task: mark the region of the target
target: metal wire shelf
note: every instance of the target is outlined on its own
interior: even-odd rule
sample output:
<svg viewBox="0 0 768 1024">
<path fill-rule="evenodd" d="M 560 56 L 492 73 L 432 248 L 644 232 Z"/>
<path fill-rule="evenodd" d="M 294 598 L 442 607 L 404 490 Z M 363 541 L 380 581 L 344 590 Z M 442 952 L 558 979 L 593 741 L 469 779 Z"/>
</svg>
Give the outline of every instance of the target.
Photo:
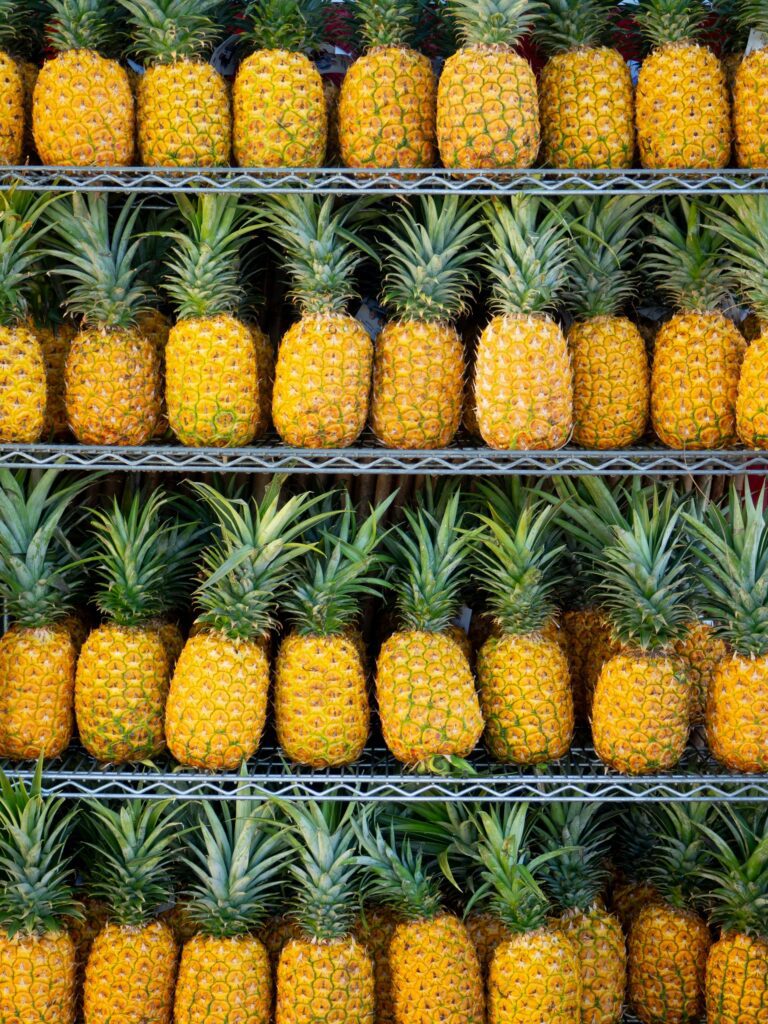
<svg viewBox="0 0 768 1024">
<path fill-rule="evenodd" d="M 405 769 L 380 744 L 371 745 L 357 763 L 345 769 L 309 770 L 288 764 L 274 744 L 267 742 L 248 765 L 252 800 L 274 795 L 285 799 L 350 800 L 369 802 L 422 801 L 502 801 L 595 800 L 613 802 L 704 800 L 768 802 L 768 776 L 733 775 L 715 763 L 705 751 L 691 744 L 679 765 L 672 771 L 644 777 L 625 777 L 605 767 L 589 745 L 575 746 L 565 758 L 551 765 L 534 768 L 498 765 L 479 750 L 470 758 L 475 774 L 464 777 L 416 774 Z M 154 765 L 101 766 L 83 751 L 75 747 L 44 766 L 44 792 L 71 798 L 222 800 L 234 796 L 243 778 L 235 771 L 213 773 L 180 767 L 168 757 L 158 758 Z M 5 773 L 31 781 L 35 768 L 34 762 L 13 763 L 0 762 Z"/>
</svg>

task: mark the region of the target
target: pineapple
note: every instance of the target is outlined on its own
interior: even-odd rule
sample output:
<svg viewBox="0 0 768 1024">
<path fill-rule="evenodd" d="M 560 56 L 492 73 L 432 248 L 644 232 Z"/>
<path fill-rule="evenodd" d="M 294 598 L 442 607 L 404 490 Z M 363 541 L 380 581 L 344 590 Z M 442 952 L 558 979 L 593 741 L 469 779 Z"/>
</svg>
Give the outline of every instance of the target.
<svg viewBox="0 0 768 1024">
<path fill-rule="evenodd" d="M 364 656 L 353 632 L 363 596 L 379 595 L 382 561 L 376 550 L 381 541 L 380 522 L 394 499 L 396 491 L 372 510 L 370 516 L 358 525 L 349 495 L 345 494 L 345 505 L 332 527 L 324 529 L 295 575 L 281 605 L 293 628 L 281 642 L 277 657 L 273 701 L 278 739 L 285 755 L 294 762 L 316 768 L 351 764 L 360 757 L 368 737 L 370 717 Z"/>
<path fill-rule="evenodd" d="M 540 145 L 539 107 L 536 79 L 530 63 L 515 50 L 544 8 L 534 0 L 450 0 L 448 10 L 456 24 L 462 47 L 446 60 L 438 85 L 436 126 L 440 156 L 444 167 L 469 169 L 530 167 L 535 163 Z"/>
<path fill-rule="evenodd" d="M 478 344 L 475 370 L 475 397 L 478 425 L 483 438 L 491 448 L 510 450 L 553 449 L 564 445 L 571 435 L 573 397 L 571 368 L 565 336 L 548 312 L 565 283 L 570 258 L 564 235 L 565 226 L 560 212 L 544 200 L 531 196 L 513 195 L 507 203 L 496 199 L 486 209 L 492 241 L 484 261 L 490 280 L 495 315 L 482 332 Z"/>
<path fill-rule="evenodd" d="M 483 731 L 483 721 L 469 659 L 449 628 L 459 609 L 462 589 L 467 579 L 473 534 L 466 530 L 460 492 L 456 486 L 445 489 L 433 511 L 423 501 L 413 510 L 405 509 L 406 524 L 392 534 L 390 546 L 396 568 L 392 583 L 397 602 L 398 629 L 383 642 L 377 661 L 376 692 L 382 731 L 387 746 L 399 761 L 411 766 L 434 767 L 471 754 Z"/>
<path fill-rule="evenodd" d="M 728 648 L 724 640 L 717 636 L 713 627 L 710 623 L 702 621 L 692 621 L 688 626 L 684 636 L 674 644 L 675 652 L 684 664 L 684 671 L 689 682 L 691 690 L 691 703 L 690 718 L 692 726 L 705 722 L 708 697 L 718 667 L 728 654 Z"/>
<path fill-rule="evenodd" d="M 74 898 L 73 873 L 65 847 L 77 813 L 76 804 L 64 813 L 62 800 L 41 797 L 42 766 L 39 762 L 29 791 L 20 780 L 14 785 L 0 772 L 0 1019 L 8 1024 L 75 1024 L 76 949 L 67 925 L 82 915 Z"/>
<path fill-rule="evenodd" d="M 587 721 L 594 687 L 589 692 L 587 684 L 587 668 L 590 655 L 599 642 L 599 636 L 604 623 L 604 618 L 598 609 L 590 606 L 568 608 L 562 615 L 562 627 L 566 642 L 566 650 L 574 696 L 575 717 L 577 721 Z"/>
<path fill-rule="evenodd" d="M 214 540 L 203 556 L 204 577 L 196 593 L 199 631 L 189 637 L 177 661 L 168 696 L 165 725 L 168 747 L 180 763 L 212 770 L 235 768 L 257 751 L 265 723 L 269 682 L 268 634 L 275 624 L 276 606 L 287 590 L 292 563 L 307 550 L 297 539 L 317 518 L 306 515 L 316 500 L 304 494 L 280 503 L 281 478 L 274 477 L 260 503 L 226 498 L 204 483 L 193 485 L 214 514 L 217 526 Z"/>
<path fill-rule="evenodd" d="M 652 814 L 654 843 L 651 853 L 650 879 L 661 897 L 641 907 L 632 922 L 629 935 L 629 1001 L 634 1012 L 644 1024 L 686 1024 L 699 1020 L 704 1008 L 704 986 L 706 963 L 711 940 L 707 925 L 693 907 L 709 856 L 701 826 L 705 824 L 711 809 L 706 803 L 676 804 L 654 808 Z"/>
<path fill-rule="evenodd" d="M 484 525 L 476 558 L 476 574 L 485 593 L 497 627 L 481 647 L 477 659 L 477 673 L 489 752 L 499 761 L 523 764 L 536 764 L 555 760 L 568 753 L 574 729 L 574 707 L 568 661 L 564 646 L 547 629 L 554 612 L 554 592 L 564 578 L 561 560 L 563 547 L 554 540 L 552 526 L 554 506 L 537 499 L 513 480 L 511 494 L 489 484 L 481 486 L 489 511 L 480 517 Z"/>
<path fill-rule="evenodd" d="M 728 644 L 728 653 L 716 666 L 709 688 L 706 710 L 706 730 L 710 748 L 717 759 L 734 771 L 763 773 L 768 771 L 768 689 L 768 629 L 766 625 L 768 560 L 765 550 L 768 537 L 768 511 L 765 504 L 765 490 L 754 500 L 747 486 L 741 495 L 732 485 L 725 510 L 711 504 L 695 515 L 687 515 L 686 520 L 697 542 L 693 549 L 703 593 L 699 600 L 702 613 L 714 620 L 716 636 Z"/>
<path fill-rule="evenodd" d="M 171 1024 L 178 949 L 170 927 L 156 916 L 156 909 L 173 894 L 172 866 L 178 854 L 177 841 L 182 823 L 172 814 L 169 803 L 137 800 L 124 801 L 118 812 L 95 800 L 90 803 L 87 824 L 91 837 L 89 843 L 88 887 L 92 895 L 105 901 L 109 908 L 109 920 L 94 938 L 87 961 L 84 988 L 84 1024 Z"/>
<path fill-rule="evenodd" d="M 216 14 L 220 6 L 219 0 L 118 0 L 128 13 L 133 37 L 133 50 L 148 61 L 147 71 L 139 77 L 136 94 L 137 139 L 141 164 L 148 166 L 210 167 L 230 164 L 231 120 L 229 90 L 226 80 L 203 58 L 217 38 Z"/>
<path fill-rule="evenodd" d="M 513 934 L 498 914 L 485 910 L 473 910 L 465 916 L 465 924 L 476 951 L 484 983 L 486 987 L 491 964 L 497 948 L 504 943 L 510 940 Z"/>
<path fill-rule="evenodd" d="M 101 54 L 114 44 L 117 29 L 112 6 L 107 0 L 49 0 L 48 40 L 56 55 L 45 62 L 37 78 L 33 98 L 33 126 L 35 145 L 42 163 L 55 166 L 91 166 L 114 167 L 131 165 L 134 154 L 134 100 L 127 71 L 116 61 Z"/>
<path fill-rule="evenodd" d="M 75 706 L 79 736 L 84 747 L 99 761 L 119 763 L 149 759 L 164 749 L 164 709 L 170 683 L 171 656 L 156 618 L 177 604 L 197 551 L 196 530 L 162 516 L 168 500 L 158 489 L 147 496 L 137 492 L 122 507 L 116 498 L 110 511 L 96 512 L 93 523 L 99 565 L 95 601 L 106 620 L 87 636 L 78 660 L 75 687 Z"/>
<path fill-rule="evenodd" d="M 0 112 L 0 165 L 17 165 L 21 163 L 24 147 L 26 117 L 24 76 L 16 54 L 23 33 L 27 31 L 26 21 L 29 13 L 19 0 L 1 0 L 0 5 Z"/>
<path fill-rule="evenodd" d="M 187 914 L 198 930 L 182 947 L 174 1000 L 174 1024 L 228 1024 L 235 1019 L 247 1024 L 271 1024 L 272 980 L 268 951 L 253 931 L 267 916 L 279 880 L 275 877 L 285 870 L 285 853 L 281 836 L 272 834 L 267 809 L 249 802 L 249 787 L 239 787 L 235 801 L 222 803 L 220 812 L 209 803 L 200 803 L 200 825 L 185 860 L 194 877 L 188 891 Z"/>
<path fill-rule="evenodd" d="M 763 46 L 758 46 L 740 60 L 736 68 L 733 80 L 733 126 L 736 162 L 739 167 L 752 168 L 764 168 L 768 166 L 768 149 L 766 145 L 766 133 L 768 129 L 768 105 L 765 100 L 768 93 L 768 50 Z M 764 34 L 768 31 L 768 3 L 764 0 L 738 0 L 735 12 L 735 21 L 745 32 L 756 30 Z"/>
<path fill-rule="evenodd" d="M 464 344 L 453 323 L 466 308 L 468 298 L 477 280 L 472 264 L 479 258 L 477 240 L 480 227 L 475 206 L 463 204 L 455 195 L 440 200 L 429 196 L 421 198 L 417 212 L 404 205 L 392 228 L 386 227 L 384 284 L 381 298 L 395 316 L 380 332 L 375 343 L 371 408 L 371 426 L 378 439 L 390 447 L 404 449 L 429 449 L 446 447 L 453 439 L 461 421 L 465 368 Z"/>
<path fill-rule="evenodd" d="M 647 260 L 649 274 L 662 294 L 672 300 L 676 314 L 662 326 L 656 338 L 651 381 L 651 415 L 654 429 L 662 442 L 670 447 L 681 449 L 708 449 L 728 447 L 736 441 L 736 404 L 740 370 L 746 346 L 739 329 L 717 308 L 727 299 L 731 282 L 723 266 L 722 241 L 703 221 L 703 209 L 699 203 L 681 197 L 676 207 L 665 204 L 664 216 L 647 215 L 654 233 L 653 250 Z"/>
<path fill-rule="evenodd" d="M 731 149 L 730 102 L 724 69 L 721 62 L 708 47 L 698 43 L 707 19 L 707 7 L 698 0 L 642 0 L 633 16 L 653 50 L 641 65 L 636 96 L 636 121 L 639 152 L 642 166 L 653 169 L 721 168 L 728 165 Z"/>
<path fill-rule="evenodd" d="M 598 197 L 575 199 L 572 209 L 571 231 L 574 237 L 574 260 L 564 298 L 566 308 L 575 318 L 567 334 L 573 369 L 574 409 L 573 440 L 587 448 L 607 449 L 627 447 L 641 439 L 647 428 L 649 409 L 649 368 L 645 342 L 636 325 L 623 315 L 624 308 L 633 297 L 636 278 L 630 267 L 634 265 L 639 236 L 637 229 L 644 201 L 628 197 Z"/>
<path fill-rule="evenodd" d="M 263 437 L 267 432 L 272 422 L 271 413 L 276 358 L 274 349 L 271 339 L 256 323 L 250 322 L 248 326 L 253 340 L 257 366 L 258 388 L 258 405 L 259 411 L 256 424 L 254 440 Z"/>
<path fill-rule="evenodd" d="M 77 586 L 78 555 L 63 539 L 74 518 L 70 506 L 91 481 L 89 477 L 57 487 L 57 470 L 47 470 L 34 484 L 26 474 L 15 475 L 0 469 L 0 595 L 12 624 L 0 639 L 0 751 L 7 757 L 22 759 L 59 756 L 69 745 L 73 733 L 76 645 L 64 619 L 73 607 Z"/>
<path fill-rule="evenodd" d="M 43 437 L 60 440 L 68 435 L 68 425 L 66 401 L 65 368 L 72 341 L 77 333 L 77 329 L 71 321 L 65 320 L 60 321 L 52 318 L 45 323 L 35 322 L 35 330 L 39 339 L 44 361 L 46 380 L 46 401 L 43 430 Z"/>
<path fill-rule="evenodd" d="M 338 113 L 338 135 L 342 163 L 348 167 L 379 168 L 399 167 L 408 168 L 432 167 L 435 160 L 435 132 L 436 80 L 429 58 L 411 47 L 418 9 L 415 0 L 357 0 L 355 10 L 366 52 L 353 63 L 342 80 Z"/>
<path fill-rule="evenodd" d="M 291 824 L 289 836 L 298 858 L 287 866 L 294 882 L 294 914 L 302 930 L 301 937 L 289 940 L 283 947 L 277 967 L 275 1024 L 312 1024 L 317 1020 L 343 1021 L 347 1024 L 375 1024 L 374 974 L 372 960 L 365 947 L 352 935 L 361 875 L 351 817 L 353 804 L 343 810 L 333 802 L 285 805 L 285 813 Z"/>
<path fill-rule="evenodd" d="M 349 203 L 334 210 L 333 196 L 322 201 L 314 196 L 271 196 L 263 211 L 263 218 L 279 245 L 283 264 L 293 283 L 292 295 L 300 311 L 300 319 L 287 330 L 280 343 L 276 365 L 272 409 L 274 424 L 282 439 L 291 445 L 313 448 L 347 447 L 357 439 L 367 420 L 374 345 L 362 324 L 346 312 L 348 302 L 355 294 L 353 275 L 362 259 L 362 252 L 376 256 L 350 227 L 365 211 L 366 202 Z"/>
<path fill-rule="evenodd" d="M 401 922 L 400 916 L 390 907 L 374 905 L 365 906 L 354 928 L 355 937 L 368 951 L 373 963 L 376 1013 L 375 1024 L 397 1024 L 396 1020 L 389 955 L 389 947 L 397 927 Z"/>
<path fill-rule="evenodd" d="M 552 167 L 586 169 L 629 168 L 633 166 L 635 147 L 634 90 L 629 67 L 620 52 L 604 43 L 610 27 L 613 0 L 545 0 L 545 9 L 536 30 L 536 38 L 549 58 L 541 73 L 539 97 L 544 161 Z"/>
<path fill-rule="evenodd" d="M 323 0 L 249 0 L 246 9 L 245 38 L 256 49 L 240 63 L 233 87 L 233 138 L 235 159 L 241 167 L 306 167 L 321 166 L 324 160 L 328 133 L 328 115 L 322 78 L 307 54 L 319 48 L 322 37 Z"/>
<path fill-rule="evenodd" d="M 170 426 L 181 443 L 191 446 L 234 447 L 248 444 L 254 438 L 261 417 L 259 369 L 252 330 L 236 315 L 244 293 L 239 280 L 239 252 L 245 235 L 253 229 L 249 216 L 235 195 L 202 194 L 195 200 L 183 195 L 176 198 L 187 232 L 170 232 L 175 243 L 169 262 L 166 289 L 177 312 L 177 321 L 170 332 L 166 349 L 166 401 Z"/>
</svg>

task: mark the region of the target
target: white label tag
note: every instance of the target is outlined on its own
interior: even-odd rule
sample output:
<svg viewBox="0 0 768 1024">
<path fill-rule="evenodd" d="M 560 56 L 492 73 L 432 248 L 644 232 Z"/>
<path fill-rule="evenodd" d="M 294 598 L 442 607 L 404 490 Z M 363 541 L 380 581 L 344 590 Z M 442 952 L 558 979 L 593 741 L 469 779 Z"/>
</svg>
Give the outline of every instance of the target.
<svg viewBox="0 0 768 1024">
<path fill-rule="evenodd" d="M 127 63 L 130 70 L 139 75 L 143 75 L 145 72 L 145 68 L 133 60 L 128 57 Z"/>
<path fill-rule="evenodd" d="M 371 298 L 364 299 L 354 317 L 364 326 L 374 342 L 384 325 L 386 320 L 386 315 L 384 309 Z"/>
<path fill-rule="evenodd" d="M 768 34 L 755 29 L 751 29 L 746 46 L 745 55 L 748 55 L 754 51 L 768 47 Z"/>
<path fill-rule="evenodd" d="M 325 43 L 321 48 L 316 60 L 315 64 L 319 72 L 322 76 L 345 75 L 353 60 L 352 56 L 342 49 Z"/>
<path fill-rule="evenodd" d="M 224 77 L 233 77 L 237 68 L 236 52 L 241 39 L 240 35 L 235 34 L 229 37 L 216 47 L 213 52 L 210 59 L 210 64 Z"/>
<path fill-rule="evenodd" d="M 656 322 L 660 321 L 669 313 L 669 309 L 667 307 L 657 306 L 650 306 L 638 308 L 637 313 L 646 319 Z"/>
<path fill-rule="evenodd" d="M 453 619 L 453 623 L 467 633 L 469 632 L 470 627 L 473 614 L 473 610 L 469 606 L 464 605 L 457 616 Z"/>
</svg>

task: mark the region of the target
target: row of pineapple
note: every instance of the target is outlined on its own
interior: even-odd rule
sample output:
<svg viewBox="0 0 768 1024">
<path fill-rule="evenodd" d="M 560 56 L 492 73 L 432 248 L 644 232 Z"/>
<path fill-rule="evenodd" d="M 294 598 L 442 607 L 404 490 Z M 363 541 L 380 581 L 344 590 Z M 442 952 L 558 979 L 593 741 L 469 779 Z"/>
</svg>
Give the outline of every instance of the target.
<svg viewBox="0 0 768 1024">
<path fill-rule="evenodd" d="M 274 196 L 252 207 L 233 196 L 180 197 L 177 215 L 146 213 L 132 199 L 112 211 L 106 197 L 12 192 L 0 199 L 0 244 L 6 269 L 0 287 L 0 440 L 25 444 L 69 430 L 85 444 L 143 445 L 169 428 L 185 446 L 244 446 L 263 434 L 272 418 L 282 440 L 297 447 L 342 447 L 354 443 L 367 423 L 387 446 L 415 449 L 443 448 L 457 435 L 465 400 L 467 425 L 495 449 L 556 449 L 571 439 L 590 448 L 620 448 L 641 440 L 651 422 L 660 440 L 672 448 L 768 447 L 765 389 L 768 341 L 761 330 L 768 307 L 764 269 L 768 256 L 768 198 L 743 195 L 706 203 L 680 198 L 649 213 L 643 200 L 630 197 L 575 198 L 558 203 L 526 195 L 481 204 L 428 197 L 386 209 L 369 198 L 341 204 L 309 196 Z M 267 229 L 300 316 L 281 337 L 276 359 L 269 340 L 253 319 L 251 280 L 263 277 L 265 261 L 258 228 Z M 375 338 L 349 308 L 358 291 L 354 275 L 366 257 L 382 265 L 381 297 L 391 317 Z M 651 281 L 673 312 L 658 330 L 650 362 L 645 339 L 627 313 L 642 282 Z M 456 325 L 482 283 L 492 316 L 475 343 L 471 384 L 466 388 L 468 356 Z M 750 308 L 751 345 L 728 315 L 738 300 Z M 174 310 L 174 324 L 157 309 L 160 293 Z M 552 314 L 559 306 L 570 324 L 565 334 Z M 52 294 L 48 282 L 64 281 L 65 295 Z M 642 230 L 652 232 L 641 254 Z"/>
<path fill-rule="evenodd" d="M 233 10 L 218 0 L 4 0 L 0 8 L 1 80 L 0 163 L 18 164 L 22 158 L 25 123 L 43 164 L 116 166 L 132 164 L 203 167 L 236 163 L 250 167 L 314 167 L 325 162 L 329 135 L 337 135 L 342 162 L 351 167 L 433 167 L 437 157 L 449 168 L 531 167 L 541 152 L 544 162 L 557 167 L 622 168 L 632 167 L 637 149 L 644 168 L 718 168 L 729 164 L 733 139 L 740 167 L 768 166 L 768 50 L 756 48 L 734 67 L 733 114 L 724 65 L 701 40 L 713 11 L 703 0 L 642 0 L 631 12 L 650 52 L 641 66 L 636 94 L 627 63 L 611 43 L 613 0 L 452 0 L 432 7 L 433 18 L 447 18 L 461 43 L 436 76 L 430 58 L 412 48 L 419 6 L 416 0 L 358 0 L 350 6 L 366 51 L 345 73 L 338 98 L 334 86 L 326 87 L 310 55 L 322 48 L 325 22 L 340 6 L 319 0 L 252 0 L 241 5 L 240 62 L 231 92 L 224 77 L 207 61 L 211 50 L 233 20 Z M 717 0 L 726 32 L 768 31 L 768 3 L 762 0 Z M 47 23 L 47 42 L 54 53 L 40 69 L 11 55 L 26 48 L 32 19 Z M 538 84 L 529 61 L 515 49 L 531 32 L 549 58 Z M 109 53 L 125 49 L 145 64 L 134 78 Z"/>
<path fill-rule="evenodd" d="M 85 1024 L 270 1024 L 341 1022 L 345 1024 L 531 1024 L 618 1024 L 626 998 L 642 1024 L 695 1024 L 763 1024 L 768 1014 L 768 821 L 765 809 L 740 806 L 716 810 L 706 803 L 677 804 L 621 815 L 601 804 L 551 803 L 534 812 L 525 805 L 420 805 L 398 812 L 333 804 L 257 802 L 244 782 L 237 801 L 189 806 L 135 800 L 117 809 L 93 800 L 84 810 L 41 795 L 38 775 L 30 790 L 3 777 L 0 812 L 0 1017 L 7 1022 L 73 1024 L 81 1007 Z M 620 861 L 608 903 L 612 856 Z M 85 883 L 74 888 L 75 866 Z"/>
<path fill-rule="evenodd" d="M 279 743 L 289 760 L 316 768 L 346 765 L 360 758 L 369 736 L 368 653 L 360 629 L 364 602 L 386 596 L 393 616 L 376 652 L 375 695 L 383 738 L 403 764 L 426 771 L 463 771 L 481 737 L 498 762 L 533 765 L 560 759 L 571 746 L 576 715 L 590 721 L 597 754 L 619 772 L 645 774 L 671 769 L 683 755 L 692 725 L 704 719 L 710 748 L 723 765 L 746 773 L 768 772 L 768 511 L 763 498 L 731 491 L 724 503 L 686 496 L 668 487 L 557 480 L 552 490 L 480 482 L 470 495 L 453 484 L 425 490 L 394 527 L 382 524 L 394 494 L 358 518 L 346 492 L 280 494 L 281 481 L 273 479 L 260 501 L 194 482 L 196 499 L 133 489 L 90 514 L 90 526 L 83 531 L 82 495 L 90 477 L 61 485 L 50 470 L 37 481 L 3 472 L 0 478 L 0 588 L 13 623 L 0 642 L 0 752 L 13 759 L 57 756 L 70 745 L 75 722 L 81 743 L 100 762 L 147 761 L 167 748 L 181 764 L 212 770 L 235 769 L 259 749 L 271 700 Z M 464 599 L 478 605 L 473 644 L 456 624 Z M 74 610 L 88 592 L 103 621 L 90 631 Z M 196 617 L 186 640 L 176 623 L 191 603 Z M 558 623 L 558 604 L 572 607 Z"/>
</svg>

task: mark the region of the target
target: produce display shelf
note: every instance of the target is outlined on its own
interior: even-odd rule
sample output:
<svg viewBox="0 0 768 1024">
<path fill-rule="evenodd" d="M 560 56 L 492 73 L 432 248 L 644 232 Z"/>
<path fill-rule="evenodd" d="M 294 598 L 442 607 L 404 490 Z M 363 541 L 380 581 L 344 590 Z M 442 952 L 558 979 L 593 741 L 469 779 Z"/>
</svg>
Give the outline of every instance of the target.
<svg viewBox="0 0 768 1024">
<path fill-rule="evenodd" d="M 676 451 L 657 446 L 608 451 L 590 451 L 571 446 L 555 451 L 496 451 L 478 443 L 463 441 L 445 449 L 404 451 L 388 449 L 366 436 L 357 446 L 343 449 L 296 449 L 271 439 L 260 446 L 225 449 L 213 448 L 189 448 L 173 444 L 161 444 L 142 447 L 99 446 L 51 443 L 0 445 L 0 467 L 10 469 L 57 467 L 71 470 L 142 471 L 189 473 L 222 472 L 257 473 L 484 475 L 572 475 L 730 475 L 768 472 L 768 452 L 751 450 L 707 451 Z"/>
<path fill-rule="evenodd" d="M 424 801 L 474 801 L 478 800 L 543 802 L 548 800 L 629 802 L 646 801 L 654 802 L 716 800 L 728 802 L 768 800 L 768 776 L 733 775 L 716 764 L 702 748 L 691 745 L 675 770 L 644 777 L 624 777 L 601 764 L 590 745 L 576 746 L 560 762 L 536 768 L 500 765 L 479 751 L 470 759 L 475 775 L 453 776 L 418 774 L 403 768 L 381 745 L 370 746 L 355 765 L 342 769 L 310 770 L 289 765 L 275 746 L 268 742 L 248 764 L 251 799 L 274 796 L 285 799 L 350 800 L 367 802 Z M 164 756 L 151 763 L 118 767 L 100 765 L 79 748 L 71 748 L 66 754 L 44 765 L 44 791 L 61 797 L 74 798 L 219 800 L 234 797 L 243 780 L 237 771 L 214 773 L 180 767 Z M 5 773 L 30 781 L 35 769 L 34 763 L 5 762 L 0 762 Z"/>
<path fill-rule="evenodd" d="M 351 194 L 388 195 L 400 193 L 493 195 L 520 192 L 544 194 L 601 194 L 656 193 L 661 195 L 705 193 L 714 194 L 756 193 L 768 190 L 768 170 L 594 170 L 580 171 L 545 169 L 505 170 L 359 170 L 343 168 L 234 168 L 186 169 L 133 167 L 127 168 L 75 168 L 26 165 L 0 168 L 0 188 L 17 187 L 24 190 L 96 191 L 159 194 L 189 191 L 234 192 L 243 194 L 308 192 L 326 194 Z"/>
</svg>

